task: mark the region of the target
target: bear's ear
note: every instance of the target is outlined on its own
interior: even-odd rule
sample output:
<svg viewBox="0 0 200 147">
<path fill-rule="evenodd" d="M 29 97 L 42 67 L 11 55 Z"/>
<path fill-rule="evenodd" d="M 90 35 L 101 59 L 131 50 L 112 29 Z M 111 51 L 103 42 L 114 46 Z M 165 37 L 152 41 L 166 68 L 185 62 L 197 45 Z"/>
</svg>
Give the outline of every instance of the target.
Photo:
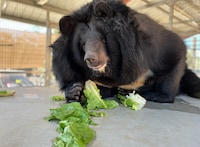
<svg viewBox="0 0 200 147">
<path fill-rule="evenodd" d="M 70 34 L 74 29 L 77 23 L 75 19 L 70 16 L 65 16 L 61 18 L 59 22 L 59 26 L 60 30 L 61 33 L 66 36 Z"/>
<path fill-rule="evenodd" d="M 112 17 L 113 13 L 112 10 L 106 1 L 107 0 L 93 0 L 93 5 L 94 15 L 98 17 L 104 17 L 109 16 L 107 17 Z"/>
</svg>

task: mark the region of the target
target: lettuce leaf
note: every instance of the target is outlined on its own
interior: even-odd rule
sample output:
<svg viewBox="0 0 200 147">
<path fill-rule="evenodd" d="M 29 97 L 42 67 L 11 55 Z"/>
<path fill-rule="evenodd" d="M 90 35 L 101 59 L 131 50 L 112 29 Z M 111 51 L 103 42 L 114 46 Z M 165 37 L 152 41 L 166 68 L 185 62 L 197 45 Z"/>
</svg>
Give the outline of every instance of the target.
<svg viewBox="0 0 200 147">
<path fill-rule="evenodd" d="M 0 97 L 13 96 L 16 92 L 13 90 L 1 90 L 0 93 Z"/>
<path fill-rule="evenodd" d="M 88 111 L 88 114 L 93 117 L 102 117 L 106 116 L 106 113 L 102 112 L 90 111 Z"/>
<path fill-rule="evenodd" d="M 89 124 L 95 125 L 94 124 L 94 123 L 91 119 L 91 117 L 89 113 L 82 107 L 80 103 L 76 102 L 72 102 L 74 103 L 64 104 L 59 108 L 51 109 L 50 110 L 50 116 L 45 119 L 50 120 L 59 120 L 59 123 L 57 131 L 59 132 L 59 136 L 58 137 L 54 139 L 53 146 L 56 147 L 85 147 L 93 140 L 95 136 L 95 132 L 90 127 L 89 129 Z"/>
<path fill-rule="evenodd" d="M 89 80 L 87 81 L 86 81 L 85 85 L 85 89 L 83 91 L 85 98 L 86 96 L 87 102 L 87 109 L 91 110 L 96 109 L 101 109 L 99 108 L 105 109 L 109 108 L 107 106 L 102 99 L 101 94 L 100 96 L 100 91 L 97 87 L 95 83 L 90 80 Z"/>
<path fill-rule="evenodd" d="M 102 112 L 90 111 L 92 110 L 101 109 L 99 108 L 106 109 L 110 109 L 114 108 L 118 106 L 117 102 L 113 100 L 102 100 L 99 89 L 97 87 L 95 83 L 91 81 L 87 81 L 89 82 L 86 82 L 85 87 L 84 94 L 86 98 L 87 104 L 85 110 L 79 102 L 75 102 L 66 104 L 63 104 L 60 108 L 50 109 L 50 116 L 45 119 L 50 120 L 59 120 L 59 123 L 57 131 L 59 132 L 59 136 L 54 139 L 53 146 L 56 147 L 85 147 L 94 139 L 95 135 L 95 131 L 90 128 L 89 129 L 89 124 L 93 125 L 97 125 L 92 121 L 91 117 L 104 117 L 106 113 Z M 55 98 L 57 101 L 58 96 L 51 99 Z"/>
<path fill-rule="evenodd" d="M 86 81 L 85 85 L 85 89 L 83 91 L 85 97 L 87 102 L 86 101 L 86 106 L 88 110 L 105 109 L 112 109 L 118 106 L 118 103 L 116 101 L 112 100 L 103 100 L 101 95 L 100 94 L 100 90 L 99 90 L 94 82 L 90 80 L 89 80 L 87 81 Z"/>
<path fill-rule="evenodd" d="M 112 100 L 103 100 L 101 94 L 100 96 L 100 92 L 95 83 L 89 80 L 85 84 L 85 88 L 83 92 L 86 99 L 86 109 L 84 109 L 80 103 L 76 102 L 65 104 L 58 108 L 52 109 L 50 109 L 50 116 L 46 118 L 48 119 L 46 120 L 59 120 L 59 124 L 57 130 L 59 134 L 59 136 L 54 139 L 53 146 L 56 147 L 85 147 L 94 139 L 95 135 L 95 131 L 90 128 L 89 124 L 95 125 L 96 124 L 92 121 L 91 117 L 104 117 L 106 113 L 102 112 L 92 111 L 90 110 L 105 109 L 112 109 L 118 106 L 119 105 L 116 101 Z M 139 110 L 145 105 L 146 101 L 146 100 L 137 94 L 133 92 L 126 96 L 123 96 L 119 94 L 117 96 L 120 100 L 123 105 L 127 107 L 131 107 L 134 110 Z"/>
<path fill-rule="evenodd" d="M 119 94 L 118 93 L 117 98 L 119 98 L 121 103 L 126 107 L 131 107 L 132 110 L 140 110 L 145 106 L 146 102 L 146 101 L 143 97 L 138 94 L 135 94 L 135 90 L 133 93 L 129 93 L 129 95 L 123 96 Z"/>
<path fill-rule="evenodd" d="M 84 122 L 90 124 L 94 124 L 90 116 L 87 111 L 83 108 L 79 102 L 72 102 L 74 103 L 65 104 L 64 103 L 61 107 L 53 109 L 50 109 L 50 116 L 45 119 L 50 120 L 54 120 L 56 119 L 61 121 L 64 120 L 75 121 Z"/>
<path fill-rule="evenodd" d="M 91 129 L 87 123 L 82 123 L 71 121 L 64 120 L 59 122 L 58 131 L 60 133 L 58 137 L 54 140 L 54 147 L 86 147 L 87 143 L 88 144 L 94 139 L 95 135 L 95 131 Z"/>
<path fill-rule="evenodd" d="M 65 99 L 65 97 L 63 96 L 53 96 L 52 95 L 51 100 L 56 101 L 66 100 Z"/>
</svg>

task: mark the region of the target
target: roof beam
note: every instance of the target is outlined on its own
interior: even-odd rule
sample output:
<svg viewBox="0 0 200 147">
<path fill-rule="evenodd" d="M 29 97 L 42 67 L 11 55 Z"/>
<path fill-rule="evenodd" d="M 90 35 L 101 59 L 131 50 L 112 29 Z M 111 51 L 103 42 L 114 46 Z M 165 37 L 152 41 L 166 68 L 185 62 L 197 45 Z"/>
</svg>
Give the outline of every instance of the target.
<svg viewBox="0 0 200 147">
<path fill-rule="evenodd" d="M 166 3 L 166 0 L 161 0 L 161 1 L 150 3 L 147 4 L 136 9 L 137 10 L 141 10 L 147 8 L 161 5 Z"/>
<path fill-rule="evenodd" d="M 1 17 L 7 19 L 13 20 L 26 23 L 37 25 L 44 26 L 46 25 L 45 22 L 41 22 L 33 20 L 21 18 L 21 17 L 12 16 L 4 14 L 2 14 Z"/>
<path fill-rule="evenodd" d="M 43 5 L 47 3 L 49 1 L 47 0 L 36 0 L 36 3 L 39 5 Z"/>
<path fill-rule="evenodd" d="M 179 35 L 180 36 L 184 39 L 190 37 L 190 36 L 200 33 L 197 31 L 188 31 L 184 32 L 180 30 L 177 30 L 177 32 Z"/>
<path fill-rule="evenodd" d="M 194 2 L 188 2 L 187 0 L 187 4 L 190 5 L 197 10 L 200 10 L 198 9 L 200 8 L 193 3 Z M 198 20 L 194 20 L 198 25 L 200 28 L 200 23 L 197 22 L 199 22 L 199 18 Z M 192 16 L 192 19 L 195 19 L 194 16 L 190 15 L 191 18 Z M 199 11 L 199 12 L 200 12 L 200 11 Z"/>
<path fill-rule="evenodd" d="M 34 20 L 26 19 L 20 17 L 5 15 L 6 14 L 2 14 L 2 18 L 13 20 L 26 23 L 37 25 L 46 27 L 44 26 L 46 26 L 46 22 L 42 22 Z M 50 27 L 53 28 L 58 28 L 58 23 L 50 22 Z"/>
<path fill-rule="evenodd" d="M 140 10 L 151 7 L 159 6 L 165 4 L 171 3 L 171 0 L 159 0 L 161 1 L 150 3 L 148 2 L 147 4 L 136 9 L 136 10 Z M 175 3 L 177 2 L 181 0 L 173 0 L 174 4 Z"/>
<path fill-rule="evenodd" d="M 195 22 L 196 23 L 200 22 L 200 19 L 188 19 L 190 20 L 181 21 L 184 23 L 191 22 Z M 176 24 L 178 24 L 177 21 Z M 179 21 L 179 23 L 180 23 L 180 22 Z"/>
<path fill-rule="evenodd" d="M 42 5 L 37 5 L 37 3 L 33 0 L 11 0 L 19 3 L 27 4 L 25 5 L 35 6 L 42 9 L 52 12 L 54 12 L 66 15 L 67 14 L 71 12 L 64 9 L 58 8 L 56 8 L 46 4 Z"/>
<path fill-rule="evenodd" d="M 195 29 L 193 30 L 197 30 L 195 31 L 200 32 L 200 28 L 193 25 L 187 22 L 185 22 L 185 24 L 193 28 Z M 167 14 L 169 14 L 169 12 L 164 9 L 160 7 L 159 6 L 158 4 L 156 7 L 163 12 Z M 184 21 L 178 17 L 174 15 L 174 17 L 173 15 L 174 19 L 176 19 L 182 23 L 184 23 Z M 146 0 L 141 0 L 147 3 L 147 5 L 151 3 L 150 2 Z M 174 0 L 174 2 L 181 1 L 179 0 Z M 161 0 L 164 1 L 166 0 Z M 166 2 L 166 4 L 167 4 L 167 3 Z"/>
</svg>

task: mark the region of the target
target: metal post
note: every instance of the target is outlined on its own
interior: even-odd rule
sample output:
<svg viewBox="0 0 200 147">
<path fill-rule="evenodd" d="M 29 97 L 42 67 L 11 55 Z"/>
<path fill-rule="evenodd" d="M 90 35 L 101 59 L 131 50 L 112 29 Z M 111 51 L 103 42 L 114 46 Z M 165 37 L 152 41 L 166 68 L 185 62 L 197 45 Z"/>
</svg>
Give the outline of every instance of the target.
<svg viewBox="0 0 200 147">
<path fill-rule="evenodd" d="M 168 29 L 171 30 L 173 29 L 173 18 L 174 14 L 173 16 L 174 12 L 174 0 L 171 0 L 170 4 L 169 5 L 170 8 L 169 13 L 169 20 Z"/>
<path fill-rule="evenodd" d="M 196 69 L 196 41 L 197 43 L 196 36 L 193 40 L 193 48 L 192 52 L 193 50 L 192 63 L 192 69 Z"/>
<path fill-rule="evenodd" d="M 50 86 L 51 74 L 51 48 L 49 46 L 51 43 L 51 33 L 50 22 L 49 15 L 49 11 L 47 11 L 46 27 L 47 28 L 46 35 L 46 45 L 45 60 L 45 86 Z"/>
<path fill-rule="evenodd" d="M 2 0 L 0 0 L 0 19 L 1 17 L 2 5 L 3 5 Z"/>
</svg>

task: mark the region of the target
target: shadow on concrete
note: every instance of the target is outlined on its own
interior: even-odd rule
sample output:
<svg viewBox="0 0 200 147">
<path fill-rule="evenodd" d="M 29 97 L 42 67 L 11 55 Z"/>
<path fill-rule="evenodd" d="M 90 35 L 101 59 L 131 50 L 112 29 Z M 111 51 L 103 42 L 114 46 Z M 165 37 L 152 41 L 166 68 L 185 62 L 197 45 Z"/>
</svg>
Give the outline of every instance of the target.
<svg viewBox="0 0 200 147">
<path fill-rule="evenodd" d="M 178 111 L 190 113 L 200 114 L 200 108 L 196 106 L 190 105 L 192 104 L 188 102 L 181 98 L 176 98 L 175 102 L 173 103 L 157 103 L 148 101 L 145 107 L 151 109 L 158 109 L 167 110 Z"/>
</svg>

